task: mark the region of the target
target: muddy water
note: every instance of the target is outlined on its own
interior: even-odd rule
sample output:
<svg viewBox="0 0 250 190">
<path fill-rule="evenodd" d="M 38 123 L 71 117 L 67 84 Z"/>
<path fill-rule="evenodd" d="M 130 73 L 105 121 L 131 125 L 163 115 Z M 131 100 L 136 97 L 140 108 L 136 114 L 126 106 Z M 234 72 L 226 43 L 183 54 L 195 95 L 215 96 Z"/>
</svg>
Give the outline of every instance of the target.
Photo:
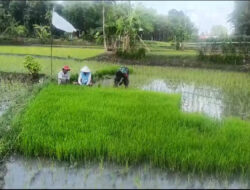
<svg viewBox="0 0 250 190">
<path fill-rule="evenodd" d="M 18 156 L 12 156 L 6 165 L 7 173 L 4 178 L 5 182 L 4 188 L 113 188 L 188 188 L 245 188 L 249 187 L 249 182 L 245 181 L 228 180 L 220 181 L 214 177 L 199 179 L 196 177 L 186 176 L 182 176 L 178 174 L 173 175 L 165 171 L 153 169 L 145 166 L 134 168 L 129 168 L 112 165 L 100 164 L 78 164 L 78 166 L 71 166 L 67 163 L 63 162 L 59 162 L 43 159 L 29 159 Z"/>
<path fill-rule="evenodd" d="M 143 86 L 142 89 L 147 90 L 163 92 L 170 93 L 180 93 L 181 95 L 181 105 L 182 111 L 191 112 L 200 112 L 212 117 L 216 118 L 220 118 L 223 116 L 223 112 L 224 106 L 222 96 L 222 92 L 218 89 L 213 88 L 209 87 L 205 87 L 199 88 L 194 85 L 185 84 L 185 83 L 174 84 L 168 83 L 163 80 L 155 80 L 150 83 L 146 85 Z"/>
<path fill-rule="evenodd" d="M 23 95 L 27 92 L 29 87 L 28 83 L 22 81 L 15 77 L 6 75 L 4 77 L 1 72 L 0 75 L 0 119 L 1 119 L 3 114 L 7 111 L 8 108 L 13 105 L 18 103 L 18 98 Z M 0 189 L 3 187 L 4 183 L 4 177 L 6 174 L 6 166 L 2 159 L 4 158 L 0 157 Z M 8 127 L 1 124 L 0 125 L 0 142 L 2 134 L 8 130 Z"/>
<path fill-rule="evenodd" d="M 8 107 L 8 103 L 6 103 L 2 102 L 0 105 L 0 118 L 2 114 L 6 111 Z"/>
<path fill-rule="evenodd" d="M 7 108 L 17 101 L 17 98 L 23 94 L 25 93 L 28 88 L 28 85 L 25 83 L 23 83 L 19 81 L 12 82 L 14 81 L 5 80 L 0 78 L 0 117 L 7 109 Z"/>
</svg>

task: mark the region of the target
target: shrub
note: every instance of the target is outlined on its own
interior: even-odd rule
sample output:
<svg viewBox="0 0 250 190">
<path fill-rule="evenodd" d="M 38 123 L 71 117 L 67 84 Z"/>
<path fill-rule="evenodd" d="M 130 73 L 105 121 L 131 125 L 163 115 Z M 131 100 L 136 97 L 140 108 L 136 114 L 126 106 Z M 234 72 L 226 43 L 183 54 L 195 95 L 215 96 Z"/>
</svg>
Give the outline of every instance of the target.
<svg viewBox="0 0 250 190">
<path fill-rule="evenodd" d="M 123 51 L 120 49 L 117 50 L 116 54 L 119 58 L 120 57 L 127 59 L 141 59 L 145 57 L 146 55 L 146 49 L 144 48 L 141 48 L 137 49 L 133 49 L 128 52 L 129 51 Z"/>
<path fill-rule="evenodd" d="M 25 26 L 21 25 L 20 25 L 16 27 L 16 30 L 17 36 L 22 37 L 23 37 L 27 36 L 28 32 L 27 28 Z"/>
<path fill-rule="evenodd" d="M 32 76 L 33 78 L 37 78 L 38 76 L 38 74 L 41 69 L 41 68 L 40 64 L 36 61 L 34 59 L 32 56 L 26 56 L 24 63 L 24 66 Z"/>
<path fill-rule="evenodd" d="M 33 26 L 36 34 L 39 39 L 40 39 L 41 43 L 45 43 L 49 40 L 50 36 L 49 26 L 40 26 L 36 24 L 33 25 Z"/>
</svg>

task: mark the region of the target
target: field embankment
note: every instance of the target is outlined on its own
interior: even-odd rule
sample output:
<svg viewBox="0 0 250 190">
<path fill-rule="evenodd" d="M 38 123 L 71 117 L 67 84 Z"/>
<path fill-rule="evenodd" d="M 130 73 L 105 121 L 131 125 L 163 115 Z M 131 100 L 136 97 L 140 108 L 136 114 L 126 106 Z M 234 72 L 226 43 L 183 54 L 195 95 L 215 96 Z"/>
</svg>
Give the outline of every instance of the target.
<svg viewBox="0 0 250 190">
<path fill-rule="evenodd" d="M 30 103 L 20 122 L 22 129 L 18 143 L 18 149 L 26 155 L 35 156 L 47 156 L 62 160 L 86 160 L 91 159 L 113 161 L 123 164 L 133 164 L 147 162 L 162 168 L 167 168 L 174 171 L 223 174 L 227 176 L 237 174 L 248 175 L 250 171 L 250 153 L 249 149 L 250 129 L 250 123 L 239 119 L 233 118 L 216 121 L 201 115 L 182 113 L 179 108 L 180 100 L 179 95 L 172 95 L 134 90 L 129 90 L 102 88 L 83 88 L 76 86 L 59 86 L 51 84 L 46 88 Z"/>
<path fill-rule="evenodd" d="M 104 53 L 104 49 L 95 48 L 86 48 L 58 47 L 53 47 L 52 51 L 52 55 L 56 57 L 69 58 L 84 59 L 92 57 L 94 57 L 103 53 Z M 3 54 L 11 54 L 16 55 L 14 54 L 21 55 L 31 55 L 46 56 L 50 57 L 51 55 L 51 49 L 50 47 L 32 46 L 0 46 L 0 53 Z"/>
</svg>

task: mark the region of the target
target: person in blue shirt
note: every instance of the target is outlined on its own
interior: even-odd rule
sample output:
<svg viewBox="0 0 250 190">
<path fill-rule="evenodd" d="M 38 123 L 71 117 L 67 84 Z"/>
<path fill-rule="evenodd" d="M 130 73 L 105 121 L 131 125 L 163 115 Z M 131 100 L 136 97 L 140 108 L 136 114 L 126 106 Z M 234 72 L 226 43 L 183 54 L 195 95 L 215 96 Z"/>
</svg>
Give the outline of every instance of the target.
<svg viewBox="0 0 250 190">
<path fill-rule="evenodd" d="M 91 78 L 91 73 L 90 69 L 86 66 L 84 66 L 80 71 L 78 79 L 78 84 L 81 85 L 86 85 L 90 86 L 92 85 Z"/>
</svg>

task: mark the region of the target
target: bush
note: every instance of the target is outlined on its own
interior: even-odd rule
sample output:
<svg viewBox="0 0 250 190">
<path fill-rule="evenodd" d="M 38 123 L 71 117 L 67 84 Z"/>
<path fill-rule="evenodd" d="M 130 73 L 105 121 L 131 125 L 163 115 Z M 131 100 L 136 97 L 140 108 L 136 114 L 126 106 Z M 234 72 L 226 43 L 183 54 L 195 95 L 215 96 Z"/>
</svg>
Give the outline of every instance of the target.
<svg viewBox="0 0 250 190">
<path fill-rule="evenodd" d="M 36 61 L 34 59 L 32 56 L 26 56 L 25 60 L 23 64 L 24 64 L 24 66 L 32 76 L 33 78 L 37 78 L 38 76 L 38 74 L 41 69 L 41 68 L 40 64 Z"/>
<path fill-rule="evenodd" d="M 145 57 L 146 55 L 146 49 L 144 48 L 139 48 L 139 49 L 128 51 L 130 52 L 126 51 L 123 51 L 120 49 L 117 50 L 116 54 L 119 58 L 120 57 L 127 59 L 141 59 Z"/>
<path fill-rule="evenodd" d="M 28 31 L 26 27 L 22 25 L 20 25 L 16 27 L 16 30 L 17 36 L 22 37 L 26 37 L 28 33 Z"/>
<path fill-rule="evenodd" d="M 244 58 L 245 60 L 247 56 L 248 55 L 243 52 L 242 51 L 242 44 L 237 45 L 232 43 L 233 42 L 232 40 L 234 39 L 223 39 L 225 40 L 221 43 L 217 43 L 217 41 L 213 39 L 212 40 L 208 40 L 212 42 L 211 44 L 207 44 L 199 49 L 199 60 L 203 60 L 221 64 L 229 64 L 240 65 L 244 64 Z"/>
<path fill-rule="evenodd" d="M 41 43 L 45 43 L 49 41 L 50 35 L 50 31 L 48 30 L 50 30 L 49 26 L 40 26 L 36 24 L 33 25 L 37 38 L 38 37 L 40 39 Z"/>
<path fill-rule="evenodd" d="M 243 64 L 243 59 L 245 58 L 241 55 L 223 55 L 219 54 L 203 55 L 201 52 L 199 55 L 199 59 L 202 60 L 207 60 L 214 63 L 223 64 L 232 64 L 239 65 Z"/>
</svg>

